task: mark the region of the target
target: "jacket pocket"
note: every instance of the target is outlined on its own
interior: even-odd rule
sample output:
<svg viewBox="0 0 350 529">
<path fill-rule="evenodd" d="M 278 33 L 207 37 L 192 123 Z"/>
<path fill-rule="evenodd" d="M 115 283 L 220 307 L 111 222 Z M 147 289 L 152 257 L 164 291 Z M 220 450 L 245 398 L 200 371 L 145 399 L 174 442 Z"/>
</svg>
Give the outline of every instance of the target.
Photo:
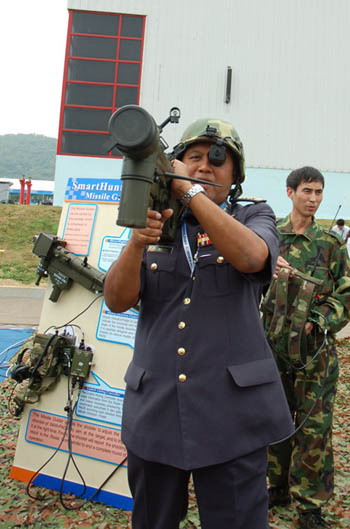
<svg viewBox="0 0 350 529">
<path fill-rule="evenodd" d="M 247 387 L 265 384 L 274 382 L 279 379 L 279 374 L 275 362 L 272 358 L 267 358 L 238 365 L 232 365 L 227 367 L 227 368 L 235 383 L 240 387 Z"/>
<path fill-rule="evenodd" d="M 155 252 L 146 252 L 145 259 L 144 258 L 145 274 L 148 292 L 151 298 L 170 299 L 176 290 L 176 276 L 175 269 L 177 258 L 177 252 L 175 251 L 172 253 L 166 254 Z"/>
<path fill-rule="evenodd" d="M 137 392 L 139 388 L 143 377 L 145 373 L 145 369 L 138 366 L 131 362 L 129 365 L 124 377 L 124 381 L 126 382 L 128 388 L 129 388 Z"/>
<path fill-rule="evenodd" d="M 198 279 L 202 294 L 205 296 L 217 296 L 230 294 L 232 290 L 232 276 L 233 268 L 231 264 L 222 257 L 217 251 L 207 255 L 202 255 L 199 251 L 198 260 L 198 272 L 197 279 Z"/>
<path fill-rule="evenodd" d="M 315 290 L 319 295 L 326 295 L 331 293 L 333 289 L 333 280 L 330 271 L 327 267 L 318 266 L 314 267 L 309 266 L 307 272 L 312 273 L 313 277 L 322 280 L 322 285 L 318 286 Z"/>
</svg>

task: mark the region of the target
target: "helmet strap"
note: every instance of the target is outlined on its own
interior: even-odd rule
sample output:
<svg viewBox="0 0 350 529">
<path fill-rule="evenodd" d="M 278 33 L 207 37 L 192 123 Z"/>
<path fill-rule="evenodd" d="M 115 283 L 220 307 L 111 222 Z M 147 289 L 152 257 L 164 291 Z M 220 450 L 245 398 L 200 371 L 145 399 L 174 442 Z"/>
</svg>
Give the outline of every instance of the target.
<svg viewBox="0 0 350 529">
<path fill-rule="evenodd" d="M 239 199 L 243 191 L 241 186 L 240 183 L 236 183 L 234 187 L 233 188 L 232 187 L 228 196 L 228 201 L 232 204 Z"/>
</svg>

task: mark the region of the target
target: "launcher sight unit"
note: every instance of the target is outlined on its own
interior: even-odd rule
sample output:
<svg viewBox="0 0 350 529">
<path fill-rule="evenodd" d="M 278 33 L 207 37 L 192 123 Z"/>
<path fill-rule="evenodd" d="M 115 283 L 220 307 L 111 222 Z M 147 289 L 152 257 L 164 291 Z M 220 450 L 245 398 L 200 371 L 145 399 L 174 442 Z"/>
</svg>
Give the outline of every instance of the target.
<svg viewBox="0 0 350 529">
<path fill-rule="evenodd" d="M 111 142 L 109 149 L 116 147 L 124 156 L 121 177 L 123 184 L 117 221 L 117 225 L 143 229 L 146 225 L 147 209 L 151 208 L 161 212 L 165 209 L 171 208 L 175 211 L 171 218 L 167 220 L 163 228 L 162 241 L 173 241 L 177 222 L 181 206 L 180 202 L 171 198 L 171 187 L 172 169 L 169 158 L 164 151 L 168 146 L 160 134 L 167 123 L 178 123 L 180 116 L 180 110 L 174 106 L 170 111 L 169 116 L 159 127 L 152 116 L 144 109 L 136 105 L 125 105 L 112 114 L 108 125 L 111 136 Z"/>
<path fill-rule="evenodd" d="M 38 286 L 42 277 L 50 277 L 53 287 L 53 289 L 49 298 L 53 302 L 57 301 L 62 291 L 69 288 L 74 281 L 90 291 L 97 293 L 103 293 L 103 281 L 106 274 L 88 264 L 86 256 L 83 260 L 65 249 L 66 242 L 56 236 L 44 233 L 41 233 L 33 237 L 33 253 L 40 257 L 40 262 L 36 270 L 38 278 L 35 284 Z"/>
</svg>

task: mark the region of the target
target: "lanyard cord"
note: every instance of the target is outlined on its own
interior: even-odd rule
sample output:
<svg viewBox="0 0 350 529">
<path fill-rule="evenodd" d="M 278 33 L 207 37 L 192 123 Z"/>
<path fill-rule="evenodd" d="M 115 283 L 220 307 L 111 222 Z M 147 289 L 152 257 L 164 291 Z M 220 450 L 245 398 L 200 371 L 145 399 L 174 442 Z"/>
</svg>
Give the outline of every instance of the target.
<svg viewBox="0 0 350 529">
<path fill-rule="evenodd" d="M 191 278 L 193 276 L 195 265 L 196 254 L 195 253 L 195 257 L 193 257 L 188 237 L 187 229 L 187 225 L 185 221 L 184 220 L 181 226 L 182 242 L 186 258 L 190 269 L 191 274 Z"/>
<path fill-rule="evenodd" d="M 185 219 L 185 215 L 182 216 L 181 232 L 182 238 L 182 242 L 185 254 L 191 273 L 192 278 L 197 260 L 197 254 L 198 253 L 197 249 L 193 257 L 191 248 L 188 236 L 186 220 Z M 227 211 L 227 205 L 225 201 L 218 206 L 225 211 Z"/>
</svg>

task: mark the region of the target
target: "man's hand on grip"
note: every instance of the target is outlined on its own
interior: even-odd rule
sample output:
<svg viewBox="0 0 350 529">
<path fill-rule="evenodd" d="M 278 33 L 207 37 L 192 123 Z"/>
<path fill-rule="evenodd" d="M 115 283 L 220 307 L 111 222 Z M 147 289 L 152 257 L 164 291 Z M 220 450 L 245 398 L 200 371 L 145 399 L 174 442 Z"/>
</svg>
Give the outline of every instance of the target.
<svg viewBox="0 0 350 529">
<path fill-rule="evenodd" d="M 159 241 L 161 236 L 164 223 L 167 219 L 171 217 L 173 213 L 173 209 L 167 209 L 160 213 L 157 211 L 149 209 L 147 212 L 147 218 L 146 220 L 147 224 L 145 228 L 135 229 L 132 230 L 131 243 L 137 247 L 142 248 L 150 244 L 155 244 Z"/>
</svg>

